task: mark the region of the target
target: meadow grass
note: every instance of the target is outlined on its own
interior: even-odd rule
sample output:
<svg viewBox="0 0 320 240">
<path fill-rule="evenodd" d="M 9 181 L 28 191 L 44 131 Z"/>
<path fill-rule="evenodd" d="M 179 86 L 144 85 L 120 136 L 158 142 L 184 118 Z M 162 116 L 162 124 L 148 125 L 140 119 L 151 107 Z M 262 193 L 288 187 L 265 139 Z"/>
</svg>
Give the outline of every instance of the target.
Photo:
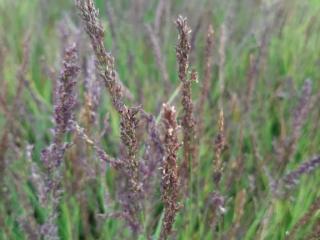
<svg viewBox="0 0 320 240">
<path fill-rule="evenodd" d="M 319 125 L 320 75 L 320 2 L 316 0 L 243 1 L 193 0 L 135 0 L 95 0 L 93 6 L 91 0 L 66 1 L 30 0 L 0 0 L 0 239 L 246 239 L 320 239 L 319 191 L 320 175 L 319 169 L 320 141 Z M 78 57 L 70 59 L 69 53 L 74 53 Z"/>
</svg>

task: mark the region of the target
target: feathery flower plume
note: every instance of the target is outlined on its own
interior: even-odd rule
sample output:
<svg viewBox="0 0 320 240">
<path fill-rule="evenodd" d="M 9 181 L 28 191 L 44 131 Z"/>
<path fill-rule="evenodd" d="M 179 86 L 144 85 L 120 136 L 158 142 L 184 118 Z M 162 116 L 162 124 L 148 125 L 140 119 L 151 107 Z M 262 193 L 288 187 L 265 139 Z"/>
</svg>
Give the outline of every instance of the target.
<svg viewBox="0 0 320 240">
<path fill-rule="evenodd" d="M 92 0 L 76 0 L 76 4 L 80 11 L 85 27 L 87 33 L 89 37 L 97 59 L 97 67 L 99 68 L 100 74 L 110 95 L 114 107 L 120 116 L 121 134 L 121 140 L 126 150 L 126 155 L 124 161 L 126 180 L 129 188 L 129 192 L 127 198 L 131 200 L 127 204 L 128 211 L 135 224 L 130 224 L 135 234 L 138 230 L 137 228 L 138 218 L 137 213 L 139 206 L 137 198 L 140 191 L 139 176 L 139 163 L 136 157 L 137 151 L 136 129 L 138 124 L 137 115 L 139 108 L 132 107 L 132 108 L 127 107 L 123 101 L 123 87 L 116 77 L 116 73 L 114 63 L 114 59 L 112 55 L 106 51 L 103 41 L 104 41 L 104 30 L 98 17 L 98 12 L 96 9 Z"/>
<path fill-rule="evenodd" d="M 112 102 L 115 108 L 120 114 L 125 111 L 126 111 L 126 107 L 123 102 L 121 85 L 117 82 L 116 77 L 116 72 L 114 66 L 114 59 L 112 55 L 106 51 L 104 44 L 104 30 L 98 18 L 98 12 L 96 9 L 92 0 L 76 0 L 76 4 L 81 12 L 81 16 L 85 25 L 86 31 L 91 41 L 91 44 L 98 62 L 98 66 L 100 73 L 109 92 L 112 99 Z"/>
<path fill-rule="evenodd" d="M 179 181 L 177 161 L 177 153 L 180 146 L 177 133 L 178 127 L 176 119 L 176 113 L 175 108 L 165 104 L 163 106 L 163 113 L 162 120 L 165 131 L 164 141 L 165 155 L 162 165 L 162 187 L 161 191 L 162 195 L 162 200 L 164 204 L 164 216 L 162 224 L 161 239 L 166 239 L 171 234 L 174 221 L 176 214 L 180 207 L 178 203 L 179 187 Z"/>
<path fill-rule="evenodd" d="M 55 122 L 53 143 L 50 147 L 43 151 L 43 159 L 48 170 L 52 171 L 60 166 L 62 161 L 64 149 L 63 145 L 64 135 L 68 129 L 69 122 L 73 117 L 73 111 L 75 104 L 75 95 L 74 88 L 76 83 L 75 79 L 78 73 L 79 69 L 77 62 L 77 55 L 76 46 L 75 44 L 64 50 L 63 66 L 60 75 L 57 91 L 55 94 L 56 96 L 56 100 L 54 112 L 54 118 Z"/>
<path fill-rule="evenodd" d="M 192 98 L 191 85 L 194 80 L 195 75 L 193 74 L 190 79 L 188 78 L 189 64 L 189 56 L 191 48 L 190 43 L 190 36 L 191 30 L 188 25 L 186 17 L 179 16 L 176 22 L 177 27 L 179 34 L 178 41 L 176 49 L 176 53 L 179 69 L 179 78 L 182 84 L 181 95 L 184 115 L 183 115 L 181 124 L 183 129 L 183 160 L 181 168 L 181 176 L 183 181 L 187 183 L 190 173 L 190 169 L 192 160 L 194 156 L 194 132 L 195 124 L 193 116 L 193 107 Z"/>
<path fill-rule="evenodd" d="M 61 167 L 65 150 L 67 146 L 63 141 L 65 135 L 69 129 L 69 123 L 73 118 L 73 111 L 75 104 L 75 94 L 74 90 L 76 82 L 75 80 L 77 76 L 79 69 L 77 62 L 78 57 L 77 52 L 76 45 L 74 44 L 64 50 L 63 64 L 58 84 L 59 84 L 56 94 L 56 100 L 54 112 L 54 119 L 55 121 L 53 141 L 51 145 L 42 151 L 41 157 L 48 172 L 47 187 L 46 185 L 47 198 L 52 200 L 52 211 L 46 222 L 45 222 L 41 228 L 41 234 L 47 238 L 45 239 L 59 239 L 57 227 L 55 223 L 58 216 L 57 210 L 62 191 L 61 187 L 62 181 L 62 169 Z"/>
</svg>

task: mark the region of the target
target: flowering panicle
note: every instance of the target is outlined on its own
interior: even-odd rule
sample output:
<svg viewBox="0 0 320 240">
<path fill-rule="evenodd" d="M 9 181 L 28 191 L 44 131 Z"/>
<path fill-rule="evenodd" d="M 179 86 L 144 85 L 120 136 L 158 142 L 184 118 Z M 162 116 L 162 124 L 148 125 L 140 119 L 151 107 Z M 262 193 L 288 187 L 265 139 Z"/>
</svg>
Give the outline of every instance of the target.
<svg viewBox="0 0 320 240">
<path fill-rule="evenodd" d="M 192 160 L 194 156 L 194 132 L 195 124 L 193 114 L 193 109 L 192 96 L 191 85 L 195 75 L 193 75 L 190 79 L 188 78 L 189 64 L 189 57 L 191 48 L 190 43 L 190 36 L 191 30 L 187 23 L 187 19 L 181 16 L 180 15 L 176 21 L 177 28 L 179 33 L 178 41 L 176 49 L 176 53 L 179 69 L 179 78 L 182 84 L 181 95 L 184 114 L 182 118 L 183 138 L 183 149 L 184 155 L 182 164 L 181 169 L 181 176 L 186 183 L 189 177 L 191 164 Z"/>
<path fill-rule="evenodd" d="M 214 181 L 217 186 L 220 182 L 222 175 L 223 167 L 222 158 L 222 154 L 226 147 L 226 141 L 224 133 L 224 115 L 222 110 L 220 110 L 218 125 L 218 133 L 214 141 L 215 159 L 213 160 L 215 160 L 213 164 L 214 168 Z"/>
<path fill-rule="evenodd" d="M 74 90 L 76 82 L 76 79 L 79 69 L 77 62 L 77 52 L 76 45 L 74 44 L 64 50 L 63 63 L 60 75 L 56 94 L 56 98 L 54 113 L 55 126 L 54 127 L 54 135 L 52 144 L 41 152 L 41 157 L 48 172 L 48 177 L 46 185 L 47 199 L 52 199 L 52 211 L 46 222 L 45 222 L 41 228 L 41 234 L 49 239 L 58 239 L 58 230 L 55 222 L 58 215 L 57 210 L 62 191 L 61 187 L 62 181 L 61 165 L 63 160 L 64 153 L 68 145 L 64 143 L 64 136 L 69 129 L 69 124 L 73 117 L 73 111 L 75 104 L 75 94 Z"/>
<path fill-rule="evenodd" d="M 87 33 L 91 41 L 97 61 L 97 66 L 101 76 L 112 100 L 112 104 L 120 116 L 121 136 L 121 140 L 122 144 L 125 148 L 126 153 L 124 161 L 124 172 L 129 190 L 126 198 L 131 200 L 125 203 L 130 215 L 133 220 L 132 222 L 138 223 L 138 214 L 137 212 L 139 208 L 138 193 L 140 192 L 139 175 L 139 163 L 136 156 L 137 152 L 137 145 L 136 130 L 138 123 L 137 113 L 139 112 L 139 108 L 134 107 L 130 108 L 126 106 L 123 100 L 123 86 L 117 79 L 113 56 L 106 51 L 104 44 L 104 30 L 98 17 L 98 12 L 96 9 L 92 0 L 76 0 L 76 4 L 80 11 L 85 27 Z M 135 223 L 134 227 L 131 223 L 133 232 L 138 232 L 138 230 Z"/>
<path fill-rule="evenodd" d="M 63 66 L 61 70 L 58 89 L 56 93 L 57 99 L 56 105 L 54 111 L 55 126 L 55 130 L 54 143 L 61 143 L 63 139 L 62 138 L 64 133 L 66 133 L 69 122 L 73 117 L 73 110 L 76 102 L 75 99 L 75 91 L 74 91 L 76 83 L 76 77 L 79 71 L 77 60 L 78 56 L 77 57 L 77 52 L 76 45 L 74 44 L 65 50 L 63 60 Z"/>
<path fill-rule="evenodd" d="M 137 142 L 135 130 L 137 128 L 138 122 L 137 115 L 140 109 L 141 108 L 128 108 L 126 112 L 123 113 L 122 118 L 120 123 L 121 129 L 121 135 L 122 143 L 126 146 L 127 152 L 127 157 L 125 160 L 128 173 L 130 175 L 131 189 L 133 191 L 138 191 L 139 185 L 138 187 L 139 181 L 139 164 L 136 158 L 137 150 L 138 147 Z"/>
<path fill-rule="evenodd" d="M 176 214 L 179 209 L 178 199 L 179 191 L 179 181 L 177 161 L 177 153 L 180 146 L 177 133 L 178 127 L 176 119 L 176 113 L 175 108 L 164 104 L 163 107 L 163 114 L 162 121 L 165 129 L 164 144 L 165 156 L 163 160 L 162 167 L 162 187 L 161 192 L 162 196 L 162 200 L 164 204 L 164 217 L 162 225 L 161 235 L 161 239 L 166 239 L 168 235 L 172 232 L 172 228 Z"/>
<path fill-rule="evenodd" d="M 212 226 L 214 226 L 217 224 L 219 216 L 225 213 L 225 207 L 224 209 L 225 200 L 224 196 L 219 192 L 221 179 L 222 178 L 223 170 L 222 154 L 226 147 L 226 141 L 224 133 L 224 117 L 223 112 L 224 111 L 220 110 L 218 125 L 218 133 L 214 141 L 214 147 L 215 155 L 213 165 L 213 181 L 214 185 L 217 190 L 212 193 L 211 196 L 210 201 L 209 203 L 212 210 L 211 216 L 209 216 L 210 221 Z"/>
<path fill-rule="evenodd" d="M 65 148 L 63 143 L 64 135 L 68 129 L 69 122 L 73 117 L 73 111 L 75 104 L 75 95 L 74 88 L 77 80 L 75 80 L 79 70 L 77 63 L 77 54 L 76 45 L 74 44 L 65 50 L 63 60 L 63 66 L 61 70 L 60 76 L 56 93 L 56 100 L 54 112 L 54 118 L 55 122 L 53 144 L 42 152 L 44 162 L 46 166 L 49 171 L 54 171 L 55 168 L 59 168 L 61 164 Z"/>
<path fill-rule="evenodd" d="M 123 103 L 122 90 L 121 84 L 117 81 L 116 77 L 116 73 L 114 65 L 114 58 L 111 54 L 106 51 L 104 44 L 104 30 L 98 17 L 99 15 L 96 9 L 92 0 L 76 0 L 77 7 L 80 9 L 82 18 L 85 24 L 85 28 L 88 35 L 91 41 L 91 44 L 98 62 L 97 66 L 101 76 L 106 86 L 112 100 L 113 105 L 120 115 L 127 110 L 127 106 Z"/>
</svg>

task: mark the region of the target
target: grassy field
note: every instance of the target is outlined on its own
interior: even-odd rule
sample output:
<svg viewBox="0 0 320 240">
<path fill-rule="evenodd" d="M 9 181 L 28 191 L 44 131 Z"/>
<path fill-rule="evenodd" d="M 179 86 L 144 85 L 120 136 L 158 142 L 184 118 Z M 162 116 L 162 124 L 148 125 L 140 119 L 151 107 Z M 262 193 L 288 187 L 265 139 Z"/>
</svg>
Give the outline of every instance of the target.
<svg viewBox="0 0 320 240">
<path fill-rule="evenodd" d="M 320 0 L 314 0 L 94 0 L 26 0 L 0 0 L 0 240 L 31 239 L 180 239 L 271 240 L 320 239 L 320 107 Z"/>
</svg>

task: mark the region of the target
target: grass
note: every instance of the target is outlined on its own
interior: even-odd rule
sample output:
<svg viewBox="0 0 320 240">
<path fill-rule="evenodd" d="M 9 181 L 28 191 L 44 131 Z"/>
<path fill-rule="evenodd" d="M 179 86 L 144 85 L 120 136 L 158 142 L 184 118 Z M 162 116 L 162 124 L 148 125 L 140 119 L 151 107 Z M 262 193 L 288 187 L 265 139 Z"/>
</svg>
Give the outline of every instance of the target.
<svg viewBox="0 0 320 240">
<path fill-rule="evenodd" d="M 127 94 L 119 96 L 103 84 L 113 73 L 102 72 L 105 62 L 100 57 L 97 70 L 92 61 L 97 55 L 85 30 L 86 21 L 81 20 L 81 13 L 73 1 L 18 1 L 0 0 L 0 105 L 0 239 L 74 239 L 309 239 L 320 239 L 319 192 L 317 188 L 320 180 L 319 163 L 319 106 L 320 22 L 317 17 L 320 11 L 320 1 L 282 0 L 272 6 L 271 1 L 244 0 L 240 1 L 195 0 L 181 1 L 161 1 L 96 0 L 95 4 L 100 13 L 98 18 L 106 32 L 101 43 L 115 60 L 114 68 Z M 77 61 L 80 71 L 75 80 L 76 103 L 71 115 L 72 123 L 63 136 L 63 142 L 73 143 L 66 149 L 59 178 L 49 170 L 41 154 L 55 141 L 51 130 L 57 128 L 54 98 L 58 96 L 54 88 L 61 78 L 63 55 L 66 48 L 75 41 L 78 57 Z M 190 82 L 190 75 L 180 80 L 175 46 L 179 43 L 175 21 L 180 14 L 186 17 L 191 30 L 190 70 L 197 71 L 197 81 Z M 176 107 L 178 145 L 164 143 L 172 138 L 169 122 L 163 119 L 163 103 Z M 186 161 L 184 139 L 192 146 L 187 154 L 189 159 L 194 147 L 196 156 L 191 157 L 190 174 L 178 174 L 179 182 L 177 190 L 175 175 Z M 211 23 L 214 30 L 210 74 L 205 69 L 208 59 L 206 52 L 207 29 Z M 201 120 L 201 136 L 189 136 L 188 125 L 185 121 L 186 111 L 195 119 L 195 134 Z M 183 87 L 180 82 L 190 84 L 192 109 L 182 99 Z M 203 93 L 202 85 L 207 75 L 211 80 L 199 117 L 199 103 Z M 53 194 L 49 182 L 62 178 L 57 188 L 62 194 Z M 172 229 L 162 230 L 165 222 L 173 222 Z M 222 24 L 226 30 L 226 40 L 221 40 Z M 175 157 L 178 170 L 169 162 Z M 310 91 L 304 90 L 308 87 L 306 79 L 311 81 Z M 168 170 L 169 176 L 163 174 L 161 166 Z M 121 109 L 113 106 L 121 100 Z M 171 184 L 166 185 L 165 178 L 170 177 Z M 161 20 L 158 29 L 156 22 L 159 15 Z M 146 24 L 156 35 L 151 36 Z M 48 222 L 51 228 L 44 228 Z"/>
</svg>

